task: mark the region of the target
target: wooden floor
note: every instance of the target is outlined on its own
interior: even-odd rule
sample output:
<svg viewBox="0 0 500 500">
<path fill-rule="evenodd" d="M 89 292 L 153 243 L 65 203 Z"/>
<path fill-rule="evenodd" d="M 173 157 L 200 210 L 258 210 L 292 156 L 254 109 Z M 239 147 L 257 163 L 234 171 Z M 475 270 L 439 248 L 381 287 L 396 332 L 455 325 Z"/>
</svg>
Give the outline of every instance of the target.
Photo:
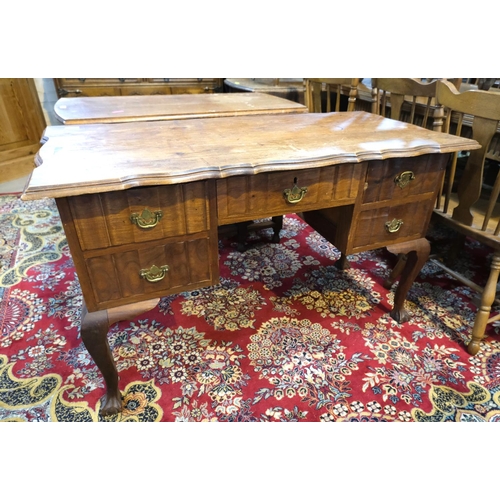
<svg viewBox="0 0 500 500">
<path fill-rule="evenodd" d="M 34 156 L 30 156 L 28 157 L 20 158 L 19 160 L 11 161 L 7 164 L 0 165 L 0 194 L 4 194 L 21 193 L 23 190 L 30 174 L 34 167 Z"/>
</svg>

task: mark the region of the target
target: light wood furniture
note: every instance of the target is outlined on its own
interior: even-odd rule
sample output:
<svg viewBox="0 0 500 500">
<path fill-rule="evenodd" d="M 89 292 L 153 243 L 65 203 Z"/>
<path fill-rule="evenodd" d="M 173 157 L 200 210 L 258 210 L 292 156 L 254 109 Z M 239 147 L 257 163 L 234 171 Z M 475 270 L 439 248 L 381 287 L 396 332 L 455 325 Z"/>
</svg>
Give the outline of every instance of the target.
<svg viewBox="0 0 500 500">
<path fill-rule="evenodd" d="M 479 147 L 475 141 L 438 133 L 364 112 L 351 113 L 264 115 L 131 123 L 47 127 L 34 172 L 22 199 L 55 197 L 83 292 L 82 339 L 103 375 L 107 386 L 101 412 L 108 415 L 122 409 L 117 372 L 106 338 L 110 323 L 150 310 L 162 296 L 218 283 L 218 226 L 301 210 L 345 255 L 401 242 L 410 255 L 397 291 L 391 316 L 400 322 L 408 318 L 403 306 L 406 294 L 430 250 L 424 237 L 449 153 Z M 414 172 L 413 180 L 407 184 L 407 171 Z"/>
<path fill-rule="evenodd" d="M 346 111 L 354 111 L 356 102 L 358 86 L 360 82 L 360 78 L 345 78 L 341 79 L 327 78 L 304 78 L 305 90 L 305 103 L 310 112 L 334 112 L 344 111 L 341 107 L 342 96 L 347 92 L 348 93 Z M 332 108 L 332 101 L 335 103 Z"/>
<path fill-rule="evenodd" d="M 437 80 L 427 83 L 422 82 L 416 79 L 408 78 L 374 78 L 372 81 L 372 112 L 386 117 L 390 111 L 390 117 L 394 119 L 400 120 L 438 131 L 442 130 L 442 109 L 435 102 Z"/>
<path fill-rule="evenodd" d="M 463 125 L 465 118 L 470 125 L 473 139 L 480 143 L 482 147 L 471 152 L 461 176 L 456 175 L 457 154 L 455 154 L 446 174 L 444 189 L 438 201 L 438 206 L 434 211 L 434 216 L 438 222 L 447 224 L 462 236 L 472 238 L 491 248 L 494 252 L 491 261 L 489 277 L 484 288 L 475 283 L 452 268 L 452 264 L 445 264 L 439 259 L 431 259 L 460 282 L 470 287 L 478 293 L 480 298 L 472 332 L 472 339 L 468 346 L 468 352 L 473 355 L 477 353 L 487 325 L 499 319 L 500 315 L 490 317 L 491 307 L 495 299 L 500 266 L 500 207 L 497 202 L 500 191 L 500 174 L 491 187 L 484 184 L 484 164 L 491 141 L 497 131 L 500 121 L 500 93 L 477 90 L 473 91 L 457 92 L 454 86 L 447 82 L 441 81 L 437 87 L 437 101 L 444 106 L 446 114 L 445 131 L 460 135 L 464 132 Z"/>
<path fill-rule="evenodd" d="M 59 97 L 82 97 L 97 96 L 154 95 L 180 94 L 187 93 L 192 94 L 221 92 L 223 89 L 223 79 L 217 78 L 55 78 L 54 83 Z"/>
<path fill-rule="evenodd" d="M 298 103 L 270 95 L 258 93 L 239 93 L 223 94 L 189 94 L 167 95 L 96 97 L 92 98 L 84 97 L 62 98 L 57 101 L 54 107 L 55 114 L 58 120 L 65 124 L 112 123 L 202 118 L 259 114 L 279 114 L 308 112 L 306 106 Z"/>
<path fill-rule="evenodd" d="M 10 181 L 27 175 L 33 168 L 34 155 L 40 147 L 40 137 L 46 123 L 33 78 L 0 78 L 0 183 Z"/>
</svg>

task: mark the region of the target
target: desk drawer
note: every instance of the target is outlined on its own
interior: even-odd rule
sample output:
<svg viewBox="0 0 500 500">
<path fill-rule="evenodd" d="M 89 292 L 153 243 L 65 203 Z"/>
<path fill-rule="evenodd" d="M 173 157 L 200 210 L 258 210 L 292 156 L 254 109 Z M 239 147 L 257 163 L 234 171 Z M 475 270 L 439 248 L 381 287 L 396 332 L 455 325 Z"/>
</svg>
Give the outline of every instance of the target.
<svg viewBox="0 0 500 500">
<path fill-rule="evenodd" d="M 383 201 L 397 202 L 412 196 L 423 195 L 427 194 L 432 197 L 436 191 L 449 156 L 445 154 L 430 154 L 411 158 L 397 158 L 370 162 L 367 172 L 366 181 L 362 204 Z"/>
<path fill-rule="evenodd" d="M 214 193 L 213 183 L 205 181 L 184 184 L 138 188 L 121 191 L 85 195 L 68 198 L 72 215 L 82 251 L 113 247 L 126 244 L 152 241 L 175 236 L 196 234 L 210 229 L 210 200 Z"/>
<path fill-rule="evenodd" d="M 299 212 L 345 204 L 354 203 L 358 192 L 359 185 L 364 180 L 366 169 L 366 163 L 354 164 L 350 163 L 313 169 L 296 170 L 264 173 L 256 175 L 230 177 L 226 179 L 217 180 L 217 198 L 218 220 L 221 225 L 265 217 L 280 215 L 292 212 Z M 289 198 L 284 194 L 285 190 L 289 190 Z"/>
<path fill-rule="evenodd" d="M 216 241 L 207 236 L 202 238 L 195 238 L 183 240 L 158 242 L 154 245 L 145 245 L 130 248 L 114 253 L 109 252 L 85 258 L 85 265 L 91 282 L 97 308 L 130 302 L 134 299 L 143 300 L 211 285 L 218 281 L 217 250 Z"/>
<path fill-rule="evenodd" d="M 362 211 L 358 214 L 352 246 L 351 253 L 377 248 L 396 243 L 424 237 L 430 218 L 434 201 L 430 198 L 429 200 L 369 210 Z"/>
</svg>

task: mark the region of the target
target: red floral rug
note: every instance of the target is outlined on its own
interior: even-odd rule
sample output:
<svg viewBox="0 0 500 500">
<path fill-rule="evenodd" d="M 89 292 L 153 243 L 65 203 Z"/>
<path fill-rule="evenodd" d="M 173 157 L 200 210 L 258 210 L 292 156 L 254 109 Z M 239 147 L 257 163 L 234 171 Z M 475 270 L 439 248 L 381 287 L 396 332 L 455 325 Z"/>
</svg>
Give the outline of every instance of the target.
<svg viewBox="0 0 500 500">
<path fill-rule="evenodd" d="M 157 308 L 133 320 L 114 324 L 108 336 L 119 373 L 124 409 L 120 415 L 104 418 L 99 416 L 100 398 L 104 393 L 103 379 L 79 338 L 81 290 L 53 199 L 22 203 L 16 196 L 0 196 L 0 421 L 310 421 L 500 421 L 500 341 L 497 324 L 489 325 L 481 351 L 472 358 L 466 350 L 475 311 L 472 292 L 428 262 L 410 291 L 407 303 L 412 320 L 400 326 L 389 317 L 394 294 L 381 286 L 395 258 L 384 250 L 350 256 L 351 269 L 341 272 L 334 265 L 340 253 L 295 215 L 286 215 L 280 244 L 271 243 L 271 229 L 249 235 L 250 247 L 243 253 L 236 251 L 236 239 L 219 241 L 221 280 L 217 286 L 162 298 Z M 468 241 L 458 264 L 471 278 L 484 280 L 490 252 L 476 242 Z M 436 231 L 432 239 L 444 238 L 442 231 Z"/>
</svg>

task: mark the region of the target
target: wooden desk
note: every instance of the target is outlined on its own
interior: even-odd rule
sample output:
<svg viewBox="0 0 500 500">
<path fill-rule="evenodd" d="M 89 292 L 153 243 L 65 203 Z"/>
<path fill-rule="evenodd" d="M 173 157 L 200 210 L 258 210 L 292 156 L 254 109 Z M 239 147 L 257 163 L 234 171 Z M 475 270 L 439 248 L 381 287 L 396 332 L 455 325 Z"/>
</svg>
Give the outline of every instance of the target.
<svg viewBox="0 0 500 500">
<path fill-rule="evenodd" d="M 194 94 L 138 96 L 86 97 L 62 98 L 57 101 L 54 107 L 56 117 L 64 124 L 105 123 L 110 123 L 202 118 L 259 114 L 282 114 L 307 112 L 307 106 L 268 94 L 232 93 L 234 94 Z"/>
<path fill-rule="evenodd" d="M 298 211 L 345 255 L 396 244 L 409 256 L 396 292 L 392 317 L 401 322 L 408 318 L 403 306 L 408 289 L 429 255 L 429 244 L 424 238 L 449 153 L 479 148 L 475 141 L 442 134 L 364 112 L 352 113 L 263 115 L 155 122 L 80 125 L 48 127 L 23 199 L 55 197 L 84 296 L 81 331 L 82 339 L 103 375 L 107 388 L 101 412 L 108 415 L 121 410 L 117 371 L 106 339 L 110 324 L 153 309 L 161 297 L 218 283 L 218 225 Z"/>
</svg>

